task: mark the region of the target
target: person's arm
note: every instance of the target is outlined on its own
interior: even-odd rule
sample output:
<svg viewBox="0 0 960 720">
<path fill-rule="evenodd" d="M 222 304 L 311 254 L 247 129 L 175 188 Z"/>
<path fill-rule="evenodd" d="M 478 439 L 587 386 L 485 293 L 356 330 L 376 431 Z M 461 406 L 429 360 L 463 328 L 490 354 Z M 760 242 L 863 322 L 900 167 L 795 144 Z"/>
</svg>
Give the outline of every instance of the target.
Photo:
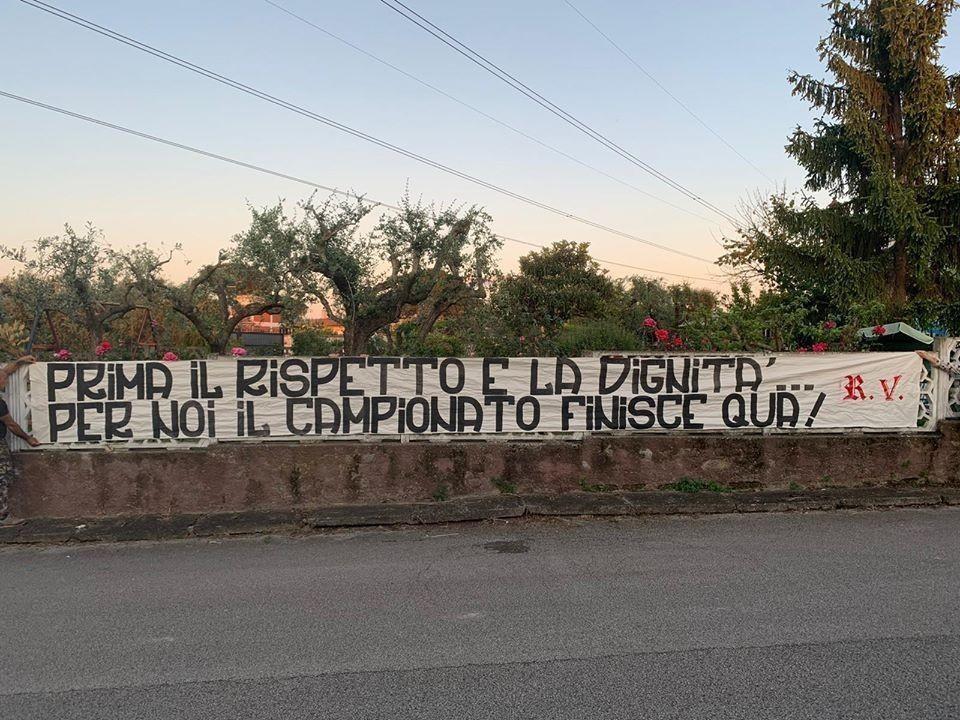
<svg viewBox="0 0 960 720">
<path fill-rule="evenodd" d="M 14 420 L 9 413 L 0 417 L 0 422 L 4 423 L 9 431 L 14 435 L 26 441 L 32 447 L 36 447 L 41 444 L 39 440 L 32 435 L 28 433 Z"/>
<path fill-rule="evenodd" d="M 34 357 L 29 355 L 25 355 L 3 366 L 0 370 L 4 375 L 9 376 L 14 374 L 20 367 L 34 363 L 36 361 Z"/>
<path fill-rule="evenodd" d="M 952 364 L 945 364 L 937 353 L 932 351 L 916 351 L 917 355 L 927 362 L 931 363 L 932 366 L 945 372 L 952 377 L 960 377 L 960 368 L 956 363 Z"/>
</svg>

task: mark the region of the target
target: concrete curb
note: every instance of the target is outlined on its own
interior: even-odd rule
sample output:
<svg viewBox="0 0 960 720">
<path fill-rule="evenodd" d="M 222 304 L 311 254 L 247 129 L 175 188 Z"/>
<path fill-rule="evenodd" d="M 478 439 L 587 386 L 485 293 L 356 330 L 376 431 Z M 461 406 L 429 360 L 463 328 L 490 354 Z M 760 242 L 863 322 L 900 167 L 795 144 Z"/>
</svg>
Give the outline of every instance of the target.
<svg viewBox="0 0 960 720">
<path fill-rule="evenodd" d="M 0 544 L 149 540 L 307 531 L 344 527 L 429 524 L 515 518 L 523 516 L 648 516 L 657 515 L 816 511 L 848 509 L 881 509 L 907 507 L 960 506 L 960 488 L 948 487 L 920 488 L 893 488 L 879 487 L 792 492 L 779 490 L 721 493 L 703 492 L 691 494 L 669 491 L 594 493 L 583 492 L 552 495 L 509 495 L 457 498 L 442 502 L 342 505 L 319 508 L 162 516 L 144 515 L 82 519 L 38 518 L 13 527 L 0 527 Z"/>
</svg>

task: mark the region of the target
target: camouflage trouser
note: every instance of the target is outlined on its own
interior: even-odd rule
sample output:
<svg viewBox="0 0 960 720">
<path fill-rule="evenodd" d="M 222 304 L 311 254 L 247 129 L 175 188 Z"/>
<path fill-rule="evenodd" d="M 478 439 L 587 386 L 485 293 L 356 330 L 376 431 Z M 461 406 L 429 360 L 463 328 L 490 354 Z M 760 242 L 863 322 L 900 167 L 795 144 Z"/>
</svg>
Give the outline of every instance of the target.
<svg viewBox="0 0 960 720">
<path fill-rule="evenodd" d="M 4 439 L 0 439 L 0 520 L 6 518 L 8 514 L 9 487 L 14 478 L 14 469 L 10 447 Z"/>
</svg>

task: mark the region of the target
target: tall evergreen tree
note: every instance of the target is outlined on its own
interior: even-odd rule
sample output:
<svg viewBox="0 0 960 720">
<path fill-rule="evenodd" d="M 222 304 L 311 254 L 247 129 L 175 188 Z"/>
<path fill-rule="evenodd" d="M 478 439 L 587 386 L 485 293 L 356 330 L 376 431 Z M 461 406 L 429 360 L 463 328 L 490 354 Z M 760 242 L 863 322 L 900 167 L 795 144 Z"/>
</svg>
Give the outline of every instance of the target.
<svg viewBox="0 0 960 720">
<path fill-rule="evenodd" d="M 958 6 L 956 0 L 830 0 L 831 31 L 818 44 L 819 55 L 833 79 L 823 80 L 794 72 L 788 77 L 794 93 L 821 113 L 810 131 L 797 127 L 785 149 L 807 171 L 806 192 L 797 198 L 781 194 L 760 203 L 738 238 L 728 241 L 726 262 L 753 270 L 774 289 L 808 295 L 812 304 L 827 312 L 844 312 L 852 304 L 879 299 L 897 316 L 922 322 L 945 318 L 942 309 L 952 307 L 955 325 L 960 300 L 960 75 L 947 73 L 938 60 L 949 14 Z"/>
</svg>

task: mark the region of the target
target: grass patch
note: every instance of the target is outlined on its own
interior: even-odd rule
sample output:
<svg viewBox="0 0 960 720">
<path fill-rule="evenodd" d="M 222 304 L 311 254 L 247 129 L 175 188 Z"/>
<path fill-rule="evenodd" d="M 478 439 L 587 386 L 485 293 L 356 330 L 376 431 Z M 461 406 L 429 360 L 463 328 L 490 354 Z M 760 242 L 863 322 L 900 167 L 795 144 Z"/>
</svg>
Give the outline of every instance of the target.
<svg viewBox="0 0 960 720">
<path fill-rule="evenodd" d="M 517 488 L 516 484 L 510 482 L 501 477 L 493 478 L 492 482 L 501 494 L 517 494 Z"/>
<path fill-rule="evenodd" d="M 585 492 L 596 493 L 610 492 L 616 490 L 618 486 L 605 484 L 591 484 L 584 478 L 580 478 L 579 483 L 580 489 Z"/>
<path fill-rule="evenodd" d="M 666 485 L 665 489 L 686 493 L 711 492 L 716 492 L 721 493 L 732 492 L 732 489 L 715 481 L 705 481 L 700 479 L 690 478 L 682 478 L 676 482 Z"/>
<path fill-rule="evenodd" d="M 438 502 L 443 502 L 448 500 L 450 496 L 450 487 L 445 484 L 440 484 L 432 495 L 433 499 Z"/>
</svg>

